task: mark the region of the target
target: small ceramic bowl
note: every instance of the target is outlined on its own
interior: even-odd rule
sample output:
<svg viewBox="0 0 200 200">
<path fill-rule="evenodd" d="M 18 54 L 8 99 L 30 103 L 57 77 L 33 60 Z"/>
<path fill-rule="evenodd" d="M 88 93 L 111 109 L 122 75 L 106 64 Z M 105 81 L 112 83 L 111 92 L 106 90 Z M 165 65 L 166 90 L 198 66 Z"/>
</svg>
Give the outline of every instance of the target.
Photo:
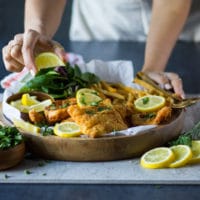
<svg viewBox="0 0 200 200">
<path fill-rule="evenodd" d="M 21 99 L 21 98 L 24 93 L 17 93 L 8 97 L 4 103 L 3 101 L 3 107 L 2 105 L 4 116 L 5 118 L 11 122 L 13 118 L 19 118 L 23 119 L 27 121 L 29 121 L 28 113 L 21 112 L 16 108 L 10 105 L 10 102 L 15 101 Z M 36 96 L 36 99 L 39 101 L 48 100 L 46 99 L 51 99 L 53 103 L 54 99 L 51 96 L 45 93 L 41 92 L 33 91 L 35 92 L 29 92 L 30 96 Z"/>
<path fill-rule="evenodd" d="M 24 158 L 25 152 L 25 143 L 23 142 L 14 147 L 10 148 L 6 150 L 0 150 L 0 170 L 4 170 L 15 166 L 21 162 Z"/>
</svg>

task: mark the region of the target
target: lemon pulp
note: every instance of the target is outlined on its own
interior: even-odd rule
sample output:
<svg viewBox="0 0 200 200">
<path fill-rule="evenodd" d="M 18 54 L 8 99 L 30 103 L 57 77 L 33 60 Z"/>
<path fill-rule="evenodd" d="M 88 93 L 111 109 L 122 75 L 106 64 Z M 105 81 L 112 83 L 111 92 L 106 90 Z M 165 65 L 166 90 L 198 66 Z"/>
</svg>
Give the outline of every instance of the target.
<svg viewBox="0 0 200 200">
<path fill-rule="evenodd" d="M 166 101 L 164 97 L 155 95 L 148 95 L 141 97 L 135 100 L 134 103 L 135 107 L 138 111 L 145 112 L 150 112 L 155 111 L 159 109 L 164 106 Z"/>
<path fill-rule="evenodd" d="M 35 63 L 37 67 L 38 71 L 39 70 L 43 68 L 46 68 L 58 66 L 65 66 L 65 63 L 55 54 L 51 52 L 46 52 L 39 54 L 35 59 Z"/>
</svg>

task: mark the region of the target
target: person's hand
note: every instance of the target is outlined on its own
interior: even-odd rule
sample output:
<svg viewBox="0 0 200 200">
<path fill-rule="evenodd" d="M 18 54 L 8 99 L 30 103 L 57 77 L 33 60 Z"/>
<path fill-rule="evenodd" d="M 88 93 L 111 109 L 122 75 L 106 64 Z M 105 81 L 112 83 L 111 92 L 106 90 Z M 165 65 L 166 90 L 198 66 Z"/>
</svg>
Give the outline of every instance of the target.
<svg viewBox="0 0 200 200">
<path fill-rule="evenodd" d="M 30 30 L 22 34 L 18 34 L 14 36 L 14 39 L 9 42 L 2 50 L 4 65 L 5 63 L 5 68 L 9 71 L 15 72 L 19 72 L 23 70 L 24 66 L 26 67 L 35 74 L 37 71 L 34 61 L 35 56 L 42 52 L 48 51 L 56 53 L 63 61 L 66 61 L 65 52 L 63 47 L 57 42 L 52 40 L 45 36 L 40 34 L 34 30 Z"/>
<path fill-rule="evenodd" d="M 146 71 L 142 71 L 147 75 L 157 83 L 158 83 L 160 87 L 166 90 L 172 90 L 178 95 L 182 98 L 184 99 L 185 98 L 185 94 L 183 88 L 182 80 L 178 74 L 170 72 L 164 72 Z"/>
</svg>

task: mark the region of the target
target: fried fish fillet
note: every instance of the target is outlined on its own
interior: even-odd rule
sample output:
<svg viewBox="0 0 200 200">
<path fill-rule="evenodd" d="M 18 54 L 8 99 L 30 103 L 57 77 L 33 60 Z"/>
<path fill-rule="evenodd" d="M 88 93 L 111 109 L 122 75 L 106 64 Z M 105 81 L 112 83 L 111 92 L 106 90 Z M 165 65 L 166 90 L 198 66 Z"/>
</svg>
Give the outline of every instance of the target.
<svg viewBox="0 0 200 200">
<path fill-rule="evenodd" d="M 162 123 L 168 120 L 171 116 L 172 112 L 172 108 L 168 106 L 164 106 L 164 107 L 157 111 L 158 112 L 146 113 L 137 113 L 132 115 L 132 125 L 136 126 L 141 125 L 157 125 Z"/>
<path fill-rule="evenodd" d="M 29 116 L 30 121 L 35 124 L 45 123 L 46 121 L 46 119 L 43 112 L 37 112 L 33 109 L 31 110 L 30 110 L 28 114 Z"/>
<path fill-rule="evenodd" d="M 68 106 L 76 104 L 76 99 L 74 98 L 68 98 L 70 99 L 61 100 L 57 100 L 51 105 L 46 108 L 45 109 L 44 113 L 48 124 L 53 124 L 57 122 L 59 122 L 70 117 L 67 108 L 68 110 Z"/>
<path fill-rule="evenodd" d="M 77 105 L 72 105 L 68 107 L 68 112 L 74 121 L 80 126 L 81 130 L 81 132 L 88 135 L 93 138 L 98 137 L 104 134 L 109 132 L 123 130 L 128 128 L 121 116 L 114 108 L 111 104 L 109 105 L 101 104 L 97 106 L 80 107 Z"/>
</svg>

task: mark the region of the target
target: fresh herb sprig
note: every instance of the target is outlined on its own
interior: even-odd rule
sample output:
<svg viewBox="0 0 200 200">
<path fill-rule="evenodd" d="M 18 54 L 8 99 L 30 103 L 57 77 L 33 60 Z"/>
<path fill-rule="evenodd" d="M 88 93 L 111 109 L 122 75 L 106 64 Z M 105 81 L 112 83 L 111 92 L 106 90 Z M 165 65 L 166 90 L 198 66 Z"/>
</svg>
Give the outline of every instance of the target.
<svg viewBox="0 0 200 200">
<path fill-rule="evenodd" d="M 1 150 L 5 150 L 13 147 L 19 144 L 23 141 L 23 137 L 16 127 L 5 126 L 1 126 L 0 124 L 0 148 Z"/>
<path fill-rule="evenodd" d="M 200 122 L 198 122 L 191 130 L 187 131 L 182 134 L 176 139 L 170 142 L 169 143 L 170 146 L 177 145 L 181 144 L 191 146 L 192 144 L 192 140 L 196 140 L 200 139 Z"/>
<path fill-rule="evenodd" d="M 54 135 L 53 129 L 47 125 L 45 125 L 41 127 L 41 134 L 44 136 Z"/>
<path fill-rule="evenodd" d="M 88 72 L 82 73 L 79 67 L 76 64 L 73 68 L 68 62 L 66 66 L 62 66 L 47 68 L 42 69 L 37 73 L 35 77 L 26 83 L 20 90 L 20 92 L 41 91 L 47 93 L 56 99 L 75 96 L 75 92 L 79 89 L 81 88 L 88 87 L 91 85 L 100 81 L 99 76 L 98 78 L 95 74 Z"/>
</svg>

